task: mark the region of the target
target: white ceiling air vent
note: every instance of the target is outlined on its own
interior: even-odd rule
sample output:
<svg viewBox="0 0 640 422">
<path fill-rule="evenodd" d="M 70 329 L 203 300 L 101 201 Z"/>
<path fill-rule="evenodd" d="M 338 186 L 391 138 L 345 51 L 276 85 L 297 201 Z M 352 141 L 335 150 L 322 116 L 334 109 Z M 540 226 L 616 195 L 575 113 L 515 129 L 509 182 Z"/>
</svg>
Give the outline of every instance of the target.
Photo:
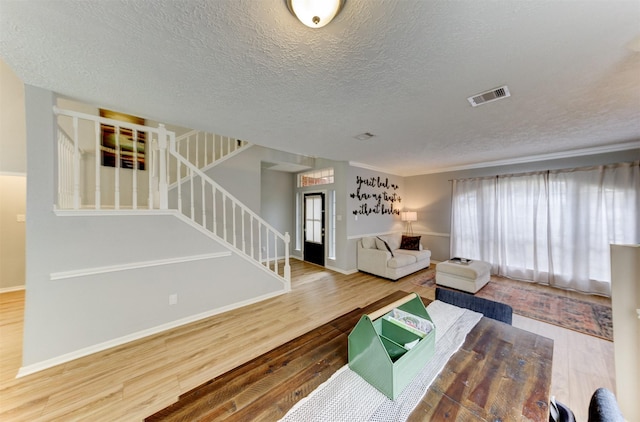
<svg viewBox="0 0 640 422">
<path fill-rule="evenodd" d="M 505 98 L 509 97 L 510 93 L 508 88 L 506 85 L 501 87 L 490 90 L 473 96 L 468 98 L 468 100 L 473 107 L 475 107 L 486 103 L 491 102 Z"/>
</svg>

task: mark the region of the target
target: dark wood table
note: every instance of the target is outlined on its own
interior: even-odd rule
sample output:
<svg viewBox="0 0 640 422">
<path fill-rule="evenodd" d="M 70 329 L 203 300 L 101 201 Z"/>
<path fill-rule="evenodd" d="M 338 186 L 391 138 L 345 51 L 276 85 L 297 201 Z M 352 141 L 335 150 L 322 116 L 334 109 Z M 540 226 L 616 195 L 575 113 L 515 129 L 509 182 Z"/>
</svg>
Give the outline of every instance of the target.
<svg viewBox="0 0 640 422">
<path fill-rule="evenodd" d="M 411 415 L 410 421 L 428 420 L 433 421 L 451 420 L 462 421 L 470 420 L 505 421 L 515 421 L 526 420 L 546 422 L 549 416 L 549 402 L 552 371 L 553 341 L 539 335 L 487 318 L 482 318 L 467 336 L 463 345 L 451 358 L 429 388 L 426 394 Z"/>
<path fill-rule="evenodd" d="M 450 359 L 411 415 L 409 421 L 419 421 L 547 421 L 552 369 L 553 340 L 486 318 L 482 318 L 467 336 L 463 345 Z M 259 420 L 270 421 L 279 419 L 298 401 L 307 395 L 348 361 L 347 336 L 363 313 L 369 313 L 406 295 L 406 292 L 399 291 L 361 309 L 357 309 L 291 341 L 181 396 L 177 403 L 149 417 L 146 421 L 194 421 L 201 420 L 252 421 Z M 423 298 L 425 304 L 431 302 Z"/>
</svg>

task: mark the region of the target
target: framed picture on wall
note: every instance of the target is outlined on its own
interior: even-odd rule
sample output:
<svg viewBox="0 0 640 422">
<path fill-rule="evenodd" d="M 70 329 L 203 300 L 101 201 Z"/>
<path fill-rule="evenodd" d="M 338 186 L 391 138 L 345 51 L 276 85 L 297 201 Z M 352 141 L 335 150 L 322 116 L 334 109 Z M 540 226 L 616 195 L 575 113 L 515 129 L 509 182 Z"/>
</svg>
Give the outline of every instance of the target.
<svg viewBox="0 0 640 422">
<path fill-rule="evenodd" d="M 120 158 L 119 167 L 126 169 L 134 169 L 136 164 L 138 170 L 145 170 L 146 146 L 146 132 L 135 132 L 131 129 L 103 124 L 101 124 L 101 165 L 109 167 L 116 167 L 118 154 Z M 100 109 L 100 116 L 111 119 L 141 125 L 145 125 L 145 120 L 142 118 L 108 110 Z"/>
</svg>

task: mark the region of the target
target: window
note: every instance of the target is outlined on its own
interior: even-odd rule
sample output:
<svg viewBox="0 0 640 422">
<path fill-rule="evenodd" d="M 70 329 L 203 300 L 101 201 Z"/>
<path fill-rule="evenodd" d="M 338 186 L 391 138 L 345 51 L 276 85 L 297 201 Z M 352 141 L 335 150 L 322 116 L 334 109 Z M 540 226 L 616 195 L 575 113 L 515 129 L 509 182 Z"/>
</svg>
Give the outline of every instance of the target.
<svg viewBox="0 0 640 422">
<path fill-rule="evenodd" d="M 563 288 L 605 295 L 610 295 L 610 243 L 634 244 L 640 242 L 639 208 L 640 182 L 640 161 L 582 169 L 565 170 L 453 181 L 451 233 L 451 255 L 486 261 L 492 264 L 494 272 L 507 277 L 534 281 Z"/>
<path fill-rule="evenodd" d="M 336 258 L 336 195 L 335 190 L 329 191 L 329 233 L 328 252 L 328 256 L 331 260 Z"/>
<path fill-rule="evenodd" d="M 305 187 L 321 185 L 332 184 L 334 183 L 334 168 L 329 168 L 321 170 L 298 174 L 298 187 Z"/>
<path fill-rule="evenodd" d="M 301 215 L 302 211 L 301 207 L 302 201 L 302 194 L 298 193 L 296 196 L 295 209 L 295 250 L 301 250 L 301 237 L 302 233 L 301 226 Z"/>
</svg>

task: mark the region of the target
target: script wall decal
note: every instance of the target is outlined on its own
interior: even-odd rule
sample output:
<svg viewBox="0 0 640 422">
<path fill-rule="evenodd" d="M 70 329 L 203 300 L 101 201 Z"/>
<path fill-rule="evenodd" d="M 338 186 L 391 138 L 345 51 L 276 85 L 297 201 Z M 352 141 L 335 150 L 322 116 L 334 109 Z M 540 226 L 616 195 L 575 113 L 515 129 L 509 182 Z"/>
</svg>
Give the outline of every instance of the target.
<svg viewBox="0 0 640 422">
<path fill-rule="evenodd" d="M 349 193 L 350 197 L 359 201 L 360 203 L 357 208 L 351 212 L 355 215 L 369 215 L 373 214 L 386 215 L 399 215 L 401 198 L 395 191 L 400 187 L 397 185 L 389 182 L 388 178 L 383 179 L 378 176 L 364 178 L 360 176 L 356 176 L 356 182 L 357 188 L 355 193 Z"/>
</svg>

